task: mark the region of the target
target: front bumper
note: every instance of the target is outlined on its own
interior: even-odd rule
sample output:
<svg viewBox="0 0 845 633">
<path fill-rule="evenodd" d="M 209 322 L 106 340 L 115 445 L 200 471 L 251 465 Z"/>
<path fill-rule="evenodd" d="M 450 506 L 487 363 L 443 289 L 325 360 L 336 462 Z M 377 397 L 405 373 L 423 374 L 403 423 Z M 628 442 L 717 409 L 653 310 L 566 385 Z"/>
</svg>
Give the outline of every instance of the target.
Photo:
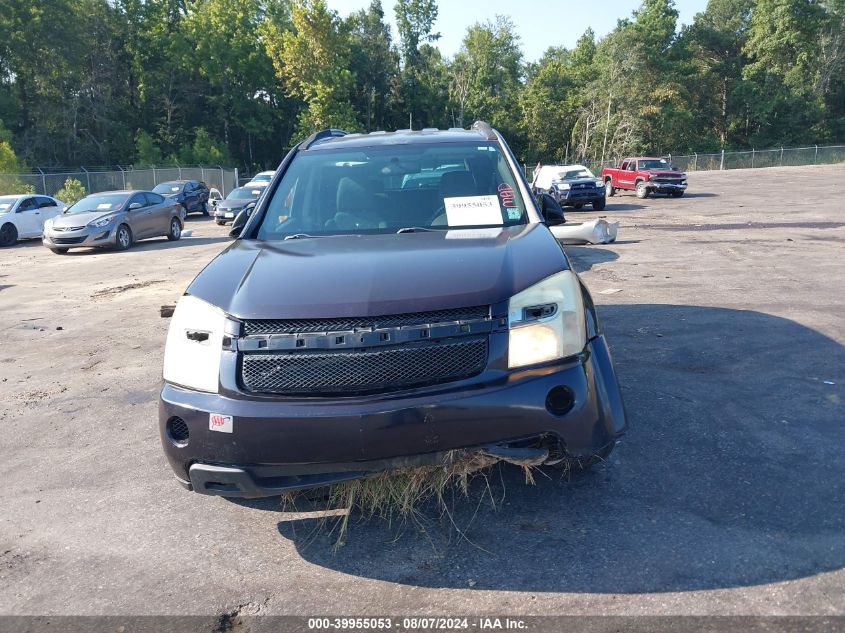
<svg viewBox="0 0 845 633">
<path fill-rule="evenodd" d="M 578 204 L 589 204 L 595 201 L 600 200 L 605 198 L 605 189 L 602 187 L 598 188 L 590 189 L 556 191 L 553 195 L 561 206 L 572 206 Z"/>
<path fill-rule="evenodd" d="M 221 221 L 225 221 L 229 222 L 233 220 L 242 210 L 242 208 L 237 209 L 225 208 L 220 209 L 216 207 L 213 212 L 213 216 L 215 220 Z"/>
<path fill-rule="evenodd" d="M 57 231 L 45 228 L 42 238 L 42 244 L 50 248 L 66 248 L 112 246 L 116 243 L 115 231 L 112 224 L 102 228 L 87 227 L 74 231 Z"/>
<path fill-rule="evenodd" d="M 589 342 L 582 354 L 560 363 L 511 372 L 505 379 L 461 389 L 429 389 L 366 397 L 294 399 L 241 399 L 187 390 L 165 383 L 158 408 L 160 433 L 166 456 L 179 482 L 199 493 L 237 497 L 270 496 L 288 490 L 315 487 L 399 467 L 435 462 L 450 451 L 552 438 L 570 457 L 588 457 L 614 441 L 626 431 L 625 411 L 605 340 L 600 335 Z M 547 401 L 553 388 L 563 386 L 569 390 L 573 404 L 564 413 L 554 414 Z M 183 420 L 190 434 L 187 443 L 173 441 L 169 423 L 178 418 Z M 231 433 L 210 430 L 210 413 L 231 416 Z"/>
<path fill-rule="evenodd" d="M 685 191 L 687 187 L 687 184 L 657 182 L 649 181 L 649 187 L 651 191 L 658 193 L 671 193 L 679 191 Z"/>
</svg>

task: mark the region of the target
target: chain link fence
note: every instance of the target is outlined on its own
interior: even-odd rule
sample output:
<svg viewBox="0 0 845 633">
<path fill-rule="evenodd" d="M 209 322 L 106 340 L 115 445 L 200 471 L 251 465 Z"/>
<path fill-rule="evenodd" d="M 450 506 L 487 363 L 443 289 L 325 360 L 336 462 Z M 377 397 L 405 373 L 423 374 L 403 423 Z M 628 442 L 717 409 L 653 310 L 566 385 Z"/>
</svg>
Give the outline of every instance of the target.
<svg viewBox="0 0 845 633">
<path fill-rule="evenodd" d="M 781 166 L 798 166 L 845 163 L 845 145 L 815 146 L 767 149 L 763 150 L 723 151 L 716 153 L 698 153 L 677 155 L 673 154 L 663 155 L 671 164 L 683 172 L 757 168 Z M 624 157 L 607 160 L 604 164 L 587 160 L 582 162 L 598 174 L 602 167 L 616 167 Z M 525 172 L 529 182 L 533 179 L 534 166 L 525 165 Z"/>
<path fill-rule="evenodd" d="M 36 194 L 53 196 L 58 191 L 63 188 L 66 180 L 71 179 L 79 180 L 88 194 L 104 191 L 128 189 L 152 190 L 159 183 L 171 180 L 199 180 L 204 182 L 210 187 L 217 188 L 224 197 L 238 185 L 238 170 L 219 166 L 192 166 L 188 167 L 152 167 L 140 169 L 128 168 L 120 168 L 116 170 L 104 170 L 80 168 L 80 171 L 63 171 L 59 172 L 38 170 L 36 172 L 20 174 L 0 174 L 0 194 L 32 192 Z"/>
</svg>

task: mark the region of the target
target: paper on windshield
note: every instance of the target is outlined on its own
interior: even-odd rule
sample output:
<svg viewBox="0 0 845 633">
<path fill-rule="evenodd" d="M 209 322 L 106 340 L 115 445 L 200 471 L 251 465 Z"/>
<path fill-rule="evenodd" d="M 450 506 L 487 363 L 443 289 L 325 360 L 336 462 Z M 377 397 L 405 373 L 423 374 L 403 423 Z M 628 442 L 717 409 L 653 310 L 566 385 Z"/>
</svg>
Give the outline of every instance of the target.
<svg viewBox="0 0 845 633">
<path fill-rule="evenodd" d="M 113 204 L 109 203 L 99 203 L 97 207 L 98 210 L 107 210 L 111 208 Z"/>
<path fill-rule="evenodd" d="M 483 196 L 472 196 L 444 198 L 444 204 L 447 217 L 448 227 L 483 225 L 503 225 L 503 220 L 497 195 L 485 195 Z"/>
<path fill-rule="evenodd" d="M 5 204 L 0 204 L 0 212 L 3 211 L 4 211 L 9 208 L 10 208 L 11 204 L 3 203 Z"/>
<path fill-rule="evenodd" d="M 446 232 L 446 239 L 496 239 L 502 233 L 503 229 L 501 228 L 476 228 L 474 229 L 466 229 L 450 230 Z"/>
</svg>

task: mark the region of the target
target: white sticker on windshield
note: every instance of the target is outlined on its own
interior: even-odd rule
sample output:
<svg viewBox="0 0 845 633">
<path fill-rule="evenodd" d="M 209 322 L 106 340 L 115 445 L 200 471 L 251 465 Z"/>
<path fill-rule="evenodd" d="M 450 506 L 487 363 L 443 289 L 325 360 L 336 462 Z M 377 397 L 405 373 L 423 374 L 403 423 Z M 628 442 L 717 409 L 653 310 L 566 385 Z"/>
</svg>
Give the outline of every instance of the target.
<svg viewBox="0 0 845 633">
<path fill-rule="evenodd" d="M 472 196 L 444 198 L 444 204 L 449 227 L 481 225 L 503 225 L 503 220 L 497 195 L 486 195 L 484 196 Z"/>
<path fill-rule="evenodd" d="M 99 203 L 97 207 L 98 210 L 107 210 L 111 208 L 112 207 L 111 203 Z"/>
<path fill-rule="evenodd" d="M 475 229 L 466 229 L 448 230 L 446 233 L 446 239 L 496 239 L 502 232 L 502 228 L 479 228 Z"/>
<path fill-rule="evenodd" d="M 0 211 L 8 209 L 11 205 L 9 204 L 0 204 Z"/>
</svg>

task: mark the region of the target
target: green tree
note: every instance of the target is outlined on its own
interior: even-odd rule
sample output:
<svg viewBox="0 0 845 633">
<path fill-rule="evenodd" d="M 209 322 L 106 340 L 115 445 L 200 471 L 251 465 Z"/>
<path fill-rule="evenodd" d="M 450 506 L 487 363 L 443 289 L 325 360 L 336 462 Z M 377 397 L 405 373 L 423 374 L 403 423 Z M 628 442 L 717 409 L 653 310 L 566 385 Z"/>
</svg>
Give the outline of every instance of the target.
<svg viewBox="0 0 845 633">
<path fill-rule="evenodd" d="M 291 16 L 293 31 L 281 30 L 277 24 L 265 23 L 263 31 L 268 52 L 278 75 L 284 80 L 290 94 L 302 98 L 307 107 L 299 114 L 296 136 L 301 137 L 319 129 L 337 127 L 353 130 L 360 129 L 360 123 L 349 98 L 354 79 L 349 67 L 349 39 L 340 28 L 340 20 L 335 12 L 328 10 L 323 0 L 292 0 L 291 5 Z"/>
<path fill-rule="evenodd" d="M 438 12 L 436 0 L 398 0 L 394 6 L 402 56 L 401 96 L 397 106 L 405 118 L 410 118 L 411 125 L 416 127 L 437 126 L 446 111 L 445 97 L 448 91 L 448 84 L 444 84 L 442 56 L 429 44 L 440 38 L 440 34 L 432 31 Z"/>
<path fill-rule="evenodd" d="M 391 93 L 399 75 L 399 57 L 391 42 L 390 27 L 384 20 L 384 14 L 380 0 L 371 0 L 369 7 L 350 15 L 345 26 L 349 34 L 350 58 L 350 67 L 355 77 L 353 96 L 354 107 L 361 113 L 367 130 L 387 128 L 390 120 Z"/>
<path fill-rule="evenodd" d="M 496 16 L 494 20 L 475 24 L 468 29 L 460 50 L 452 64 L 452 95 L 458 97 L 461 113 L 461 121 L 466 114 L 473 119 L 484 119 L 512 137 L 517 134 L 519 116 L 518 105 L 521 82 L 524 72 L 519 38 L 510 19 L 504 16 Z"/>
<path fill-rule="evenodd" d="M 70 206 L 87 195 L 86 190 L 82 183 L 78 179 L 67 178 L 63 187 L 53 194 L 56 198 L 64 202 Z"/>
</svg>

